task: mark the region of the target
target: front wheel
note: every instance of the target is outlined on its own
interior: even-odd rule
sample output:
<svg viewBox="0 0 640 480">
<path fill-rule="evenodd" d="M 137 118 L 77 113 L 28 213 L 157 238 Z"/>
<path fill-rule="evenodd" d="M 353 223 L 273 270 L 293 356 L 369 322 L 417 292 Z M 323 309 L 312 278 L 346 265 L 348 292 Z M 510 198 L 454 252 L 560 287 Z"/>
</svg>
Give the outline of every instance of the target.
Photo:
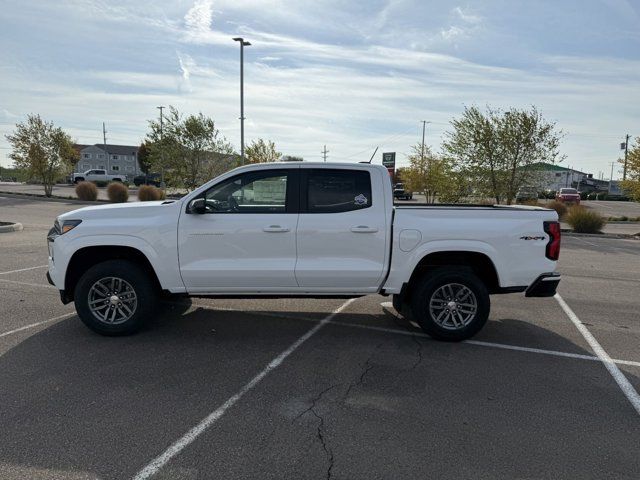
<svg viewBox="0 0 640 480">
<path fill-rule="evenodd" d="M 95 265 L 87 270 L 80 279 L 75 289 L 74 299 L 77 313 L 84 324 L 92 330 L 100 334 L 110 336 L 125 335 L 136 333 L 152 315 L 158 300 L 158 294 L 155 287 L 149 279 L 149 275 L 136 263 L 124 260 L 109 260 Z"/>
<path fill-rule="evenodd" d="M 453 267 L 438 267 L 420 279 L 412 292 L 411 299 L 411 309 L 414 317 L 424 331 L 434 338 L 446 341 L 460 341 L 470 338 L 482 329 L 488 319 L 490 308 L 490 300 L 486 285 L 468 268 L 451 266 Z"/>
</svg>

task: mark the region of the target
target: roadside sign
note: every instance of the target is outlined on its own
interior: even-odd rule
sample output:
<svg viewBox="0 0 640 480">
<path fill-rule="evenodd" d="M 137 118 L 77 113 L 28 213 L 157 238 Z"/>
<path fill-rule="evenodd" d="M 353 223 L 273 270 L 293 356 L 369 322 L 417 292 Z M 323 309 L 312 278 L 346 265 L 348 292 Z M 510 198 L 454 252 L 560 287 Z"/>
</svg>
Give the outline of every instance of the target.
<svg viewBox="0 0 640 480">
<path fill-rule="evenodd" d="M 395 160 L 396 152 L 386 152 L 388 153 L 383 153 L 382 163 L 385 167 L 393 169 L 395 169 Z"/>
</svg>

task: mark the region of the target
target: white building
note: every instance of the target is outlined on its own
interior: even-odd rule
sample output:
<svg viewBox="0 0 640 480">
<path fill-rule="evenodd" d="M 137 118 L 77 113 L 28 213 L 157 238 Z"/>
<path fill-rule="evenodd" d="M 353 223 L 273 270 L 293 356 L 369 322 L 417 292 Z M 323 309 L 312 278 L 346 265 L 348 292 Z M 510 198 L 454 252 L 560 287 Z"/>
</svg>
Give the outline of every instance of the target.
<svg viewBox="0 0 640 480">
<path fill-rule="evenodd" d="M 138 160 L 138 146 L 114 145 L 107 144 L 106 147 L 102 144 L 96 144 L 94 145 L 75 145 L 80 154 L 80 158 L 76 164 L 74 172 L 80 173 L 92 169 L 106 169 L 108 174 L 124 174 L 130 179 L 142 172 Z"/>
</svg>

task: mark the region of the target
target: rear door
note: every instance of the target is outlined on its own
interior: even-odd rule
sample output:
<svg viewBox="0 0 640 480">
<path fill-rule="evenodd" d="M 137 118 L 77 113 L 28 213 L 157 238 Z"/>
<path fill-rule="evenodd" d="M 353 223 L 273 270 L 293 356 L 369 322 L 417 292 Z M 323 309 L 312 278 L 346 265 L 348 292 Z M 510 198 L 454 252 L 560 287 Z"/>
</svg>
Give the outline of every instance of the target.
<svg viewBox="0 0 640 480">
<path fill-rule="evenodd" d="M 350 168 L 302 168 L 300 169 L 301 183 L 300 212 L 297 231 L 297 258 L 295 276 L 300 287 L 314 291 L 355 292 L 376 291 L 382 279 L 385 263 L 386 241 L 386 217 L 381 175 L 378 170 Z"/>
<path fill-rule="evenodd" d="M 243 293 L 277 291 L 297 288 L 294 272 L 296 257 L 296 236 L 298 188 L 297 179 L 297 167 L 244 172 L 225 180 L 213 186 L 203 194 L 207 207 L 206 213 L 198 214 L 187 211 L 180 216 L 178 232 L 180 266 L 182 277 L 188 292 L 239 292 Z"/>
</svg>

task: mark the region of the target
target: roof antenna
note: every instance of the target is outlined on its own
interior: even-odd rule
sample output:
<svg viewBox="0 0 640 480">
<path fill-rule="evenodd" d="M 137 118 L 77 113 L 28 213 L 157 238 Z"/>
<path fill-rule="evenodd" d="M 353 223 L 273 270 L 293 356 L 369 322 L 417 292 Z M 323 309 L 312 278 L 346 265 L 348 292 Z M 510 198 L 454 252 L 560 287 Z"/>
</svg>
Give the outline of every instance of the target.
<svg viewBox="0 0 640 480">
<path fill-rule="evenodd" d="M 366 163 L 371 164 L 372 161 L 375 155 L 376 154 L 379 147 L 380 146 L 377 146 L 369 161 L 367 162 L 359 162 L 362 163 Z"/>
</svg>

